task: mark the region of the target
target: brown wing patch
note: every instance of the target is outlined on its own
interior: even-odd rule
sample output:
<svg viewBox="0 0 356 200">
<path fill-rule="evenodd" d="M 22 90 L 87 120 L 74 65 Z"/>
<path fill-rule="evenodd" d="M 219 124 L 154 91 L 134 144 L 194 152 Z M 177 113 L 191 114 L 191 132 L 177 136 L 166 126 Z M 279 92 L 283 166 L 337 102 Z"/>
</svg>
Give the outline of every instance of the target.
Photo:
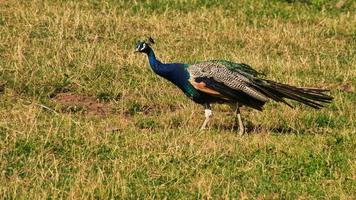
<svg viewBox="0 0 356 200">
<path fill-rule="evenodd" d="M 220 93 L 212 89 L 208 88 L 204 82 L 195 82 L 195 80 L 189 80 L 189 81 L 193 86 L 196 89 L 209 94 L 215 96 L 223 97 L 224 96 Z"/>
</svg>

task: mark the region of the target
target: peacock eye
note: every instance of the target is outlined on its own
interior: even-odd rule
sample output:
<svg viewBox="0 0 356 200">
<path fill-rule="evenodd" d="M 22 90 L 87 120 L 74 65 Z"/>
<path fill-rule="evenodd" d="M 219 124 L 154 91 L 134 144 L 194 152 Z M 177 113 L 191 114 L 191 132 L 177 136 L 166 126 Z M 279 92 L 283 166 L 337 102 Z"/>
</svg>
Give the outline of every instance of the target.
<svg viewBox="0 0 356 200">
<path fill-rule="evenodd" d="M 144 43 L 143 43 L 141 48 L 140 49 L 142 50 L 146 48 L 146 44 Z"/>
</svg>

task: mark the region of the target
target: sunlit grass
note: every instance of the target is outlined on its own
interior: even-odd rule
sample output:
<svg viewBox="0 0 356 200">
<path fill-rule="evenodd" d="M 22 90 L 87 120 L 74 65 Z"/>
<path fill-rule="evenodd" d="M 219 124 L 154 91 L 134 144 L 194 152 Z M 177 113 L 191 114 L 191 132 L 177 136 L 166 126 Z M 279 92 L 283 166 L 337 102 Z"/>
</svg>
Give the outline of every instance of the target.
<svg viewBox="0 0 356 200">
<path fill-rule="evenodd" d="M 356 190 L 355 96 L 356 74 L 356 7 L 354 1 L 348 1 L 339 9 L 335 7 L 336 1 L 242 1 L 238 2 L 220 1 L 84 1 L 10 1 L 0 2 L 0 146 L 0 196 L 6 198 L 101 198 L 148 198 L 152 199 L 173 198 L 204 198 L 318 199 L 323 198 L 354 199 Z M 267 78 L 295 85 L 328 88 L 335 101 L 321 110 L 314 110 L 295 103 L 296 109 L 270 102 L 262 113 L 244 108 L 242 116 L 250 132 L 241 138 L 233 128 L 233 117 L 228 106 L 213 106 L 214 115 L 208 130 L 198 131 L 204 117 L 202 107 L 191 102 L 176 88 L 150 71 L 146 56 L 133 53 L 135 41 L 152 35 L 156 42 L 153 48 L 161 61 L 192 63 L 203 60 L 222 59 L 247 63 L 266 74 Z M 72 98 L 58 100 L 57 94 L 76 94 Z"/>
</svg>

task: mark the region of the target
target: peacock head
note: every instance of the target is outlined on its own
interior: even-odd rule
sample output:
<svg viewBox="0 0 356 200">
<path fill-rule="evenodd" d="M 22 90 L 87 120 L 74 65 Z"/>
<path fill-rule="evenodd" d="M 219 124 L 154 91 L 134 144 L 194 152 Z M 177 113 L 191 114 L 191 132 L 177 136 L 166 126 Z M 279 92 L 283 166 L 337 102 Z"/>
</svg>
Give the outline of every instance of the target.
<svg viewBox="0 0 356 200">
<path fill-rule="evenodd" d="M 149 36 L 148 41 L 138 41 L 136 45 L 135 52 L 148 53 L 150 48 L 150 45 L 153 44 L 154 44 L 154 40 L 150 37 Z"/>
</svg>

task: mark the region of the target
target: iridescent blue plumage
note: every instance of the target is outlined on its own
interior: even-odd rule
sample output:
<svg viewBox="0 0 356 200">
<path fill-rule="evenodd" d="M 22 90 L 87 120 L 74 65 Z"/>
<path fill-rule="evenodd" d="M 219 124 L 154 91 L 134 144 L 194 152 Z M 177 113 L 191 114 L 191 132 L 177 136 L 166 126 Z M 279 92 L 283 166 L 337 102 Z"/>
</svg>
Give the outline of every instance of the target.
<svg viewBox="0 0 356 200">
<path fill-rule="evenodd" d="M 210 95 L 198 90 L 193 86 L 189 80 L 192 77 L 187 69 L 191 65 L 179 63 L 170 63 L 166 64 L 159 61 L 156 57 L 153 50 L 148 46 L 146 50 L 145 50 L 148 57 L 149 63 L 151 68 L 155 73 L 171 82 L 182 90 L 186 96 L 187 96 L 195 102 L 201 104 L 213 103 L 220 102 L 225 102 L 227 101 Z"/>
<path fill-rule="evenodd" d="M 153 51 L 149 46 L 147 50 L 147 55 L 149 60 L 150 66 L 155 73 L 162 77 L 163 77 L 177 86 L 188 96 L 192 98 L 197 92 L 188 81 L 190 77 L 190 76 L 186 68 L 187 68 L 188 65 L 179 63 L 175 63 L 165 64 L 159 61 L 156 57 Z"/>
</svg>

